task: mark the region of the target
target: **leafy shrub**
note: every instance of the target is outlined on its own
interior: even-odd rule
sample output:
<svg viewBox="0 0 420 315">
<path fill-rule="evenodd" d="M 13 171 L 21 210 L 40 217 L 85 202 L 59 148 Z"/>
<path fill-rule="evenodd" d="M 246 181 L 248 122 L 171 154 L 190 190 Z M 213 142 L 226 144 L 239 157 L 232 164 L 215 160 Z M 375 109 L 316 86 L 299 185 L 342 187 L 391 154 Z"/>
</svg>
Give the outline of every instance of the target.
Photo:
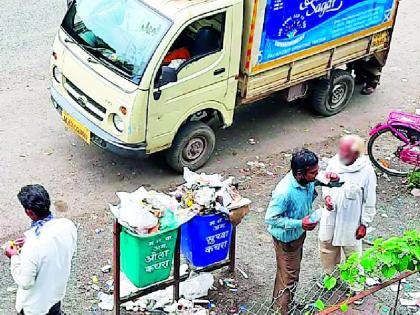
<svg viewBox="0 0 420 315">
<path fill-rule="evenodd" d="M 420 188 L 420 171 L 417 171 L 419 170 L 411 172 L 408 176 L 408 188 L 411 189 L 416 188 Z"/>
</svg>

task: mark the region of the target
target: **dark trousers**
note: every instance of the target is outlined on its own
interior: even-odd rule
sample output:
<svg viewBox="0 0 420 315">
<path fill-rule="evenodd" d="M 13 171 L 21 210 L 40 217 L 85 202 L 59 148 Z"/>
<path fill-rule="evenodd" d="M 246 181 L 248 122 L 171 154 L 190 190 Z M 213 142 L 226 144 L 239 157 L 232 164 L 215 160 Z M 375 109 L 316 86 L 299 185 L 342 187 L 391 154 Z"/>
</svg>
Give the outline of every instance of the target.
<svg viewBox="0 0 420 315">
<path fill-rule="evenodd" d="M 277 270 L 274 288 L 273 297 L 274 307 L 283 315 L 288 314 L 289 309 L 289 305 L 293 298 L 299 278 L 301 262 L 303 253 L 303 246 L 306 235 L 305 232 L 301 237 L 294 241 L 288 243 L 284 243 L 274 238 L 274 243 L 277 265 Z"/>
<path fill-rule="evenodd" d="M 61 310 L 61 302 L 59 302 L 54 305 L 53 305 L 49 311 L 46 315 L 61 315 L 63 314 Z M 23 310 L 18 314 L 21 315 L 25 315 L 24 311 Z"/>
<path fill-rule="evenodd" d="M 376 59 L 372 59 L 368 61 L 359 60 L 354 63 L 353 66 L 356 78 L 357 83 L 365 83 L 367 88 L 368 87 L 376 88 L 380 81 L 382 67 L 381 67 Z"/>
</svg>

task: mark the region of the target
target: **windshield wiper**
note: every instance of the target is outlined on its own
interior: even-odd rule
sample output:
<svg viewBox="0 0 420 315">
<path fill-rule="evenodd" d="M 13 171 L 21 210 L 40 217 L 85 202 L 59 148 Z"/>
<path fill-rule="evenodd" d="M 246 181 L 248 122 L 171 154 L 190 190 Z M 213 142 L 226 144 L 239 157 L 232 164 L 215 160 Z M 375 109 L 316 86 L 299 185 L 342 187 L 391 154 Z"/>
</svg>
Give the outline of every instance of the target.
<svg viewBox="0 0 420 315">
<path fill-rule="evenodd" d="M 76 42 L 76 41 L 71 40 L 65 37 L 64 42 L 74 44 L 83 47 L 87 49 L 92 50 L 99 52 L 106 50 L 112 51 L 112 49 L 103 47 L 95 47 L 91 46 Z"/>
<path fill-rule="evenodd" d="M 91 63 L 101 64 L 105 66 L 106 67 L 111 68 L 125 77 L 130 79 L 131 77 L 129 73 L 126 72 L 130 71 L 130 70 L 121 65 L 121 67 L 125 69 L 125 71 L 119 67 L 111 63 L 106 57 L 101 54 L 97 55 L 99 56 L 94 55 L 97 59 L 96 61 L 95 59 L 88 57 L 87 61 Z M 88 50 L 97 52 L 101 52 L 104 50 L 108 50 L 112 51 L 111 49 L 105 48 L 94 47 L 87 45 L 65 38 L 64 40 L 66 43 L 70 43 L 81 46 L 82 47 Z M 99 62 L 97 60 L 100 60 L 104 62 Z"/>
</svg>

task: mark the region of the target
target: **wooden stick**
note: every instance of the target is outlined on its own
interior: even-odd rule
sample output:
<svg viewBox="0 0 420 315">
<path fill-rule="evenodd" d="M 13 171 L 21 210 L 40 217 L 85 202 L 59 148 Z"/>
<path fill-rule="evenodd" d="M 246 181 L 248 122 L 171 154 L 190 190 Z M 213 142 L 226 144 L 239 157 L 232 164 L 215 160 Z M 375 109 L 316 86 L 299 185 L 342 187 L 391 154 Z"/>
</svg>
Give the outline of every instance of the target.
<svg viewBox="0 0 420 315">
<path fill-rule="evenodd" d="M 338 310 L 339 310 L 341 305 L 346 304 L 350 305 L 356 301 L 361 299 L 374 293 L 397 282 L 414 274 L 418 272 L 416 271 L 412 272 L 406 272 L 401 274 L 397 277 L 383 283 L 377 285 L 367 290 L 362 291 L 350 298 L 345 300 L 338 304 L 327 308 L 324 310 L 316 314 L 321 315 L 330 314 Z"/>
</svg>

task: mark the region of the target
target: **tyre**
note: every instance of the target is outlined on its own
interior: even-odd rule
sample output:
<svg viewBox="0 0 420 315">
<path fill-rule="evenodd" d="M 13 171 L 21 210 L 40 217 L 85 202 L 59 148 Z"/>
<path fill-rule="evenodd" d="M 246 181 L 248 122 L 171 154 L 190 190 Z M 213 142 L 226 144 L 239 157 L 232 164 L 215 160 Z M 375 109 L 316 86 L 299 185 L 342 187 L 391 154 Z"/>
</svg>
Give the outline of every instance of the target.
<svg viewBox="0 0 420 315">
<path fill-rule="evenodd" d="M 209 126 L 202 122 L 198 121 L 190 122 L 180 128 L 174 140 L 171 148 L 166 153 L 166 159 L 169 166 L 179 173 L 183 172 L 184 167 L 186 167 L 193 171 L 198 169 L 204 165 L 210 158 L 215 148 L 215 135 L 213 130 Z"/>
<path fill-rule="evenodd" d="M 382 172 L 394 176 L 407 176 L 416 166 L 404 162 L 399 158 L 401 150 L 407 147 L 407 144 L 395 134 L 389 127 L 376 133 L 369 139 L 368 146 L 368 154 L 372 163 Z M 396 129 L 408 139 L 410 139 L 411 144 L 413 144 L 420 141 L 420 132 L 410 128 L 402 126 L 395 126 L 394 128 Z"/>
<path fill-rule="evenodd" d="M 317 82 L 314 87 L 312 102 L 312 106 L 316 112 L 326 117 L 334 115 L 342 111 L 348 104 L 353 94 L 355 85 L 353 76 L 345 70 L 338 69 L 333 71 L 331 79 L 322 79 Z"/>
</svg>

